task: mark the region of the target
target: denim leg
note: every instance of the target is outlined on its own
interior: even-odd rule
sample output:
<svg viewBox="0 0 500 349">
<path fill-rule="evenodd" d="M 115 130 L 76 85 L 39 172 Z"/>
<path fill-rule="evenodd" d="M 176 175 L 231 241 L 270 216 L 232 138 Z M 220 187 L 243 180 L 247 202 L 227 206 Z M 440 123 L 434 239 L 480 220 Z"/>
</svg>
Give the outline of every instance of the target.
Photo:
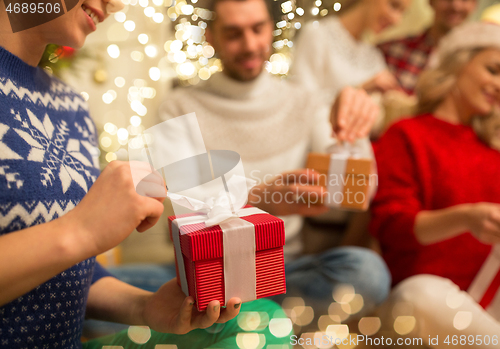
<svg viewBox="0 0 500 349">
<path fill-rule="evenodd" d="M 152 292 L 156 292 L 163 284 L 176 277 L 176 269 L 175 264 L 162 265 L 152 264 L 131 264 L 127 265 L 106 268 L 106 269 L 118 279 L 133 286 Z"/>
<path fill-rule="evenodd" d="M 308 255 L 286 264 L 285 268 L 287 283 L 287 296 L 273 297 L 277 302 L 287 297 L 302 297 L 315 308 L 325 313 L 333 300 L 332 294 L 339 285 L 348 284 L 353 286 L 356 294 L 363 296 L 364 304 L 363 310 L 356 315 L 361 316 L 369 312 L 386 299 L 390 290 L 391 278 L 387 266 L 380 256 L 368 249 L 356 247 L 338 247 L 318 255 Z"/>
</svg>

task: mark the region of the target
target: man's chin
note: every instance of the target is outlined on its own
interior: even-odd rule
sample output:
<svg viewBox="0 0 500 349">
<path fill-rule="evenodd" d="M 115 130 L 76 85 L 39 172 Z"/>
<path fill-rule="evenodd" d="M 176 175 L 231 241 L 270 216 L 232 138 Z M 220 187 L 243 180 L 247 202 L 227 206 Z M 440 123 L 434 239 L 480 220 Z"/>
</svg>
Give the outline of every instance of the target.
<svg viewBox="0 0 500 349">
<path fill-rule="evenodd" d="M 263 66 L 260 67 L 255 69 L 247 70 L 234 70 L 224 69 L 227 75 L 228 75 L 234 79 L 243 82 L 247 82 L 252 81 L 259 77 L 263 70 Z"/>
</svg>

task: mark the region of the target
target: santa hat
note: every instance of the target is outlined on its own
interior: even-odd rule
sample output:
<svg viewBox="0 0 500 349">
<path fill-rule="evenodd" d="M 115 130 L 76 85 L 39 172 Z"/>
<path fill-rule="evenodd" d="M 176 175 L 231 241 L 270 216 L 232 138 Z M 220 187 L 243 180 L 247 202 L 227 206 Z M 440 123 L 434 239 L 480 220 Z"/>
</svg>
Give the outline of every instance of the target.
<svg viewBox="0 0 500 349">
<path fill-rule="evenodd" d="M 468 22 L 457 27 L 441 39 L 437 48 L 433 53 L 429 62 L 429 68 L 437 68 L 445 58 L 454 53 L 464 49 L 474 49 L 494 47 L 500 49 L 500 25 L 490 22 Z"/>
</svg>

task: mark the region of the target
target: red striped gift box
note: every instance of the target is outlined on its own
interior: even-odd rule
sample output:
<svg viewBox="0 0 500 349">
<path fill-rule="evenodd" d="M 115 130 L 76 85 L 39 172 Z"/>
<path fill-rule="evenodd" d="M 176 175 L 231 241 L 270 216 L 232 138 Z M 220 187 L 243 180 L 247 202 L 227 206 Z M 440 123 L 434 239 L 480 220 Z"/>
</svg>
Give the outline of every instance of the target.
<svg viewBox="0 0 500 349">
<path fill-rule="evenodd" d="M 219 300 L 221 304 L 225 304 L 225 293 L 223 247 L 223 232 L 219 225 L 208 227 L 203 223 L 183 225 L 180 228 L 180 243 L 190 297 L 194 297 L 198 311 L 204 311 L 211 300 Z M 255 244 L 256 250 L 255 254 L 256 272 L 256 298 L 262 298 L 285 293 L 286 289 L 283 248 L 285 243 L 284 224 L 282 220 L 267 213 L 265 214 L 256 214 L 239 218 L 255 225 Z M 175 219 L 197 215 L 194 213 L 176 216 L 170 216 L 168 221 L 171 239 L 172 237 L 172 224 L 176 224 Z M 179 268 L 177 266 L 177 279 L 180 286 Z"/>
</svg>

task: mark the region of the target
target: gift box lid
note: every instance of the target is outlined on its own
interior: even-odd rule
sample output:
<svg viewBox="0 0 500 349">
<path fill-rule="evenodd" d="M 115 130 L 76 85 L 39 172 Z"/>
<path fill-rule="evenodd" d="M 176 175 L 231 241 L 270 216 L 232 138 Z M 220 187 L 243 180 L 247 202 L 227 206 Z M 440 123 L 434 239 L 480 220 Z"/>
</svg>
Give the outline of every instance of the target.
<svg viewBox="0 0 500 349">
<path fill-rule="evenodd" d="M 205 223 L 196 223 L 182 226 L 180 240 L 182 254 L 192 261 L 196 261 L 219 258 L 223 258 L 223 238 L 222 229 L 218 225 L 206 228 Z M 256 251 L 267 250 L 285 245 L 284 221 L 267 213 L 265 214 L 256 214 L 240 218 L 254 224 L 255 228 L 255 235 Z M 170 234 L 172 237 L 172 225 L 175 219 L 184 217 L 195 216 L 196 213 L 174 216 L 170 216 L 168 219 Z"/>
</svg>

